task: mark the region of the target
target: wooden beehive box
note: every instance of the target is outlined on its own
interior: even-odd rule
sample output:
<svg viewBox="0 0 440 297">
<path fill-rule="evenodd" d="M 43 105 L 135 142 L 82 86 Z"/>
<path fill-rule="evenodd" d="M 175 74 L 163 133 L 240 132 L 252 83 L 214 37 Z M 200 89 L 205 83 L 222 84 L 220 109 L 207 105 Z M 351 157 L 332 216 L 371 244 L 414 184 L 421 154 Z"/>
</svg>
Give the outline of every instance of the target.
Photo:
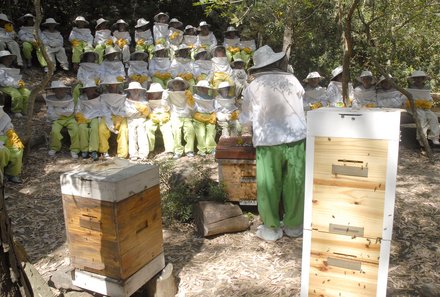
<svg viewBox="0 0 440 297">
<path fill-rule="evenodd" d="M 235 201 L 244 204 L 256 205 L 256 172 L 255 149 L 252 144 L 252 139 L 249 135 L 245 137 L 236 137 L 220 138 L 216 150 L 216 155 L 215 155 L 218 165 L 219 179 L 225 186 L 230 201 Z"/>
<path fill-rule="evenodd" d="M 331 108 L 324 108 L 308 113 L 304 229 L 301 296 L 385 296 L 393 221 L 399 138 L 400 110 L 380 109 L 358 110 Z"/>
<path fill-rule="evenodd" d="M 130 163 L 128 160 L 116 160 L 89 166 L 61 175 L 62 196 L 68 244 L 72 266 L 78 270 L 91 273 L 87 275 L 99 275 L 121 283 L 130 279 L 131 291 L 134 287 L 130 278 L 140 279 L 135 274 L 142 270 L 144 275 L 150 262 L 154 262 L 152 276 L 164 268 L 161 208 L 159 181 L 159 172 L 157 166 Z M 88 287 L 87 289 L 105 294 L 93 288 Z"/>
</svg>

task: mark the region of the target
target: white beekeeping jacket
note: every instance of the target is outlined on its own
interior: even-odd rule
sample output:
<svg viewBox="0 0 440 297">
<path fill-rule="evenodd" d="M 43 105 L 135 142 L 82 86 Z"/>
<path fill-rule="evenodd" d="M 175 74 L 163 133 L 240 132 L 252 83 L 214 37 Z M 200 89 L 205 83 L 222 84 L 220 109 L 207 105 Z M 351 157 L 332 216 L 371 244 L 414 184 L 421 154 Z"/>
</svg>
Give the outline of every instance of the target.
<svg viewBox="0 0 440 297">
<path fill-rule="evenodd" d="M 46 30 L 44 31 L 43 31 L 41 36 L 43 44 L 48 47 L 52 48 L 56 48 L 63 47 L 64 42 L 61 34 L 59 31 L 51 32 L 50 32 Z"/>
<path fill-rule="evenodd" d="M 75 111 L 75 105 L 74 101 L 70 95 L 66 95 L 63 99 L 57 99 L 55 95 L 50 95 L 45 98 L 45 99 L 47 107 L 47 116 L 50 121 L 54 121 L 57 120 L 62 117 L 67 117 L 73 115 Z"/>
<path fill-rule="evenodd" d="M 95 63 L 86 62 L 82 62 L 81 64 L 80 62 L 79 68 L 77 74 L 77 79 L 83 84 L 89 81 L 95 81 L 100 78 L 100 70 L 101 68 L 99 64 Z"/>
<path fill-rule="evenodd" d="M 195 106 L 195 111 L 201 113 L 211 113 L 215 111 L 215 100 L 212 98 L 204 98 L 197 94 L 194 94 Z"/>
<path fill-rule="evenodd" d="M 107 29 L 103 29 L 95 32 L 94 43 L 95 47 L 96 45 L 100 45 L 107 44 L 105 43 L 109 40 L 113 40 L 111 30 Z"/>
<path fill-rule="evenodd" d="M 82 94 L 79 98 L 77 105 L 77 112 L 82 113 L 86 119 L 90 120 L 96 118 L 104 116 L 104 107 L 102 104 L 100 96 L 97 97 L 89 100 L 86 95 Z"/>
<path fill-rule="evenodd" d="M 135 31 L 135 40 L 136 42 L 141 39 L 145 41 L 145 43 L 150 45 L 153 44 L 153 37 L 151 31 L 151 30 L 147 29 L 149 30 L 141 31 Z"/>
<path fill-rule="evenodd" d="M 84 41 L 86 42 L 89 47 L 92 47 L 93 41 L 93 37 L 89 28 L 83 28 L 73 27 L 73 28 L 69 36 L 69 41 L 75 40 Z"/>
<path fill-rule="evenodd" d="M 30 42 L 34 42 L 35 40 L 34 36 L 33 35 L 33 31 L 34 27 L 32 26 L 22 26 L 19 31 L 18 34 L 18 38 L 22 41 Z"/>
</svg>

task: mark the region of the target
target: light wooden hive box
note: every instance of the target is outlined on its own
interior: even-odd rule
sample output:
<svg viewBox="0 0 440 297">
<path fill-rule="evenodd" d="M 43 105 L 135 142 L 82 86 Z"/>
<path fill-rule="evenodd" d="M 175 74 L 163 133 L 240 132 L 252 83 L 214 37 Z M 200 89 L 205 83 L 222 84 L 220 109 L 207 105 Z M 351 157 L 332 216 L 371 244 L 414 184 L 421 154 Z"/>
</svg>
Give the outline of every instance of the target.
<svg viewBox="0 0 440 297">
<path fill-rule="evenodd" d="M 306 179 L 301 292 L 301 296 L 386 296 L 387 280 L 393 222 L 399 139 L 400 111 L 395 109 L 366 109 L 358 110 L 335 108 L 321 108 L 307 113 Z"/>
<path fill-rule="evenodd" d="M 248 136 L 243 137 L 236 137 L 220 138 L 216 149 L 216 153 L 215 157 L 218 164 L 219 181 L 224 184 L 225 189 L 228 194 L 229 201 L 238 202 L 245 205 L 257 205 L 256 182 L 256 172 L 255 149 L 252 144 L 252 138 Z"/>
<path fill-rule="evenodd" d="M 140 282 L 136 273 L 142 270 L 144 276 L 150 262 L 154 261 L 154 271 L 148 272 L 153 276 L 164 267 L 162 225 L 159 179 L 159 170 L 157 166 L 131 163 L 129 161 L 116 159 L 95 165 L 85 166 L 78 170 L 62 174 L 60 178 L 68 245 L 72 266 L 78 270 L 88 272 L 93 276 L 104 276 L 116 281 L 123 291 L 126 291 L 124 281 L 130 280 L 130 291 L 135 290 L 143 284 L 145 280 L 133 286 L 133 282 L 130 278 L 134 276 L 136 282 Z M 105 294 L 117 295 L 126 296 L 122 293 L 103 292 L 95 284 L 96 288 L 86 288 Z M 106 278 L 103 287 L 110 287 Z"/>
</svg>

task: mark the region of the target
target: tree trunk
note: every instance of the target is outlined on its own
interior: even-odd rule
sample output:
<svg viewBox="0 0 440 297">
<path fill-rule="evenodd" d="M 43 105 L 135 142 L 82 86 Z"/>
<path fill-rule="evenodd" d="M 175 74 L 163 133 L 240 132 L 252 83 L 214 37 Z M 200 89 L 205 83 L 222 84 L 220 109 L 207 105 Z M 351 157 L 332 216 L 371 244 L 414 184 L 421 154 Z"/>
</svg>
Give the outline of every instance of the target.
<svg viewBox="0 0 440 297">
<path fill-rule="evenodd" d="M 54 71 L 55 64 L 50 60 L 45 48 L 43 44 L 41 39 L 39 30 L 42 19 L 41 4 L 41 0 L 34 0 L 34 5 L 36 14 L 33 34 L 37 42 L 40 46 L 41 51 L 43 56 L 47 63 L 48 67 L 48 71 L 42 82 L 33 88 L 29 97 L 28 102 L 27 120 L 26 120 L 24 140 L 23 142 L 25 147 L 24 158 L 26 159 L 30 152 L 30 143 L 33 132 L 32 131 L 32 123 L 34 110 L 35 100 L 38 95 L 42 92 L 52 78 Z"/>
</svg>

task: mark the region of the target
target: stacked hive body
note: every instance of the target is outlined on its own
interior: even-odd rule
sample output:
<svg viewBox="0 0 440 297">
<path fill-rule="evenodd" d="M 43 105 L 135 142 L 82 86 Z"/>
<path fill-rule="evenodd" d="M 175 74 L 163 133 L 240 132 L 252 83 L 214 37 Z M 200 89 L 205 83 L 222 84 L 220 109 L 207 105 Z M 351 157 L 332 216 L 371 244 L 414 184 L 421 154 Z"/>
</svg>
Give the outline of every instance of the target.
<svg viewBox="0 0 440 297">
<path fill-rule="evenodd" d="M 301 296 L 386 296 L 386 287 L 393 219 L 398 151 L 400 114 L 399 110 L 381 110 L 377 109 L 357 111 L 348 109 L 325 108 L 307 113 L 308 123 L 305 208 Z"/>
<path fill-rule="evenodd" d="M 252 141 L 251 137 L 224 137 L 219 140 L 216 150 L 216 154 L 215 156 L 218 163 L 219 177 L 219 181 L 223 183 L 228 194 L 230 201 L 235 201 L 244 204 L 256 205 L 256 172 L 255 149 L 252 145 Z"/>
<path fill-rule="evenodd" d="M 164 268 L 162 225 L 160 201 L 159 176 L 158 167 L 149 165 L 133 164 L 124 160 L 115 160 L 88 167 L 61 175 L 62 195 L 68 244 L 72 265 L 75 269 L 73 284 L 105 295 L 116 296 L 129 296 L 158 272 Z"/>
</svg>

